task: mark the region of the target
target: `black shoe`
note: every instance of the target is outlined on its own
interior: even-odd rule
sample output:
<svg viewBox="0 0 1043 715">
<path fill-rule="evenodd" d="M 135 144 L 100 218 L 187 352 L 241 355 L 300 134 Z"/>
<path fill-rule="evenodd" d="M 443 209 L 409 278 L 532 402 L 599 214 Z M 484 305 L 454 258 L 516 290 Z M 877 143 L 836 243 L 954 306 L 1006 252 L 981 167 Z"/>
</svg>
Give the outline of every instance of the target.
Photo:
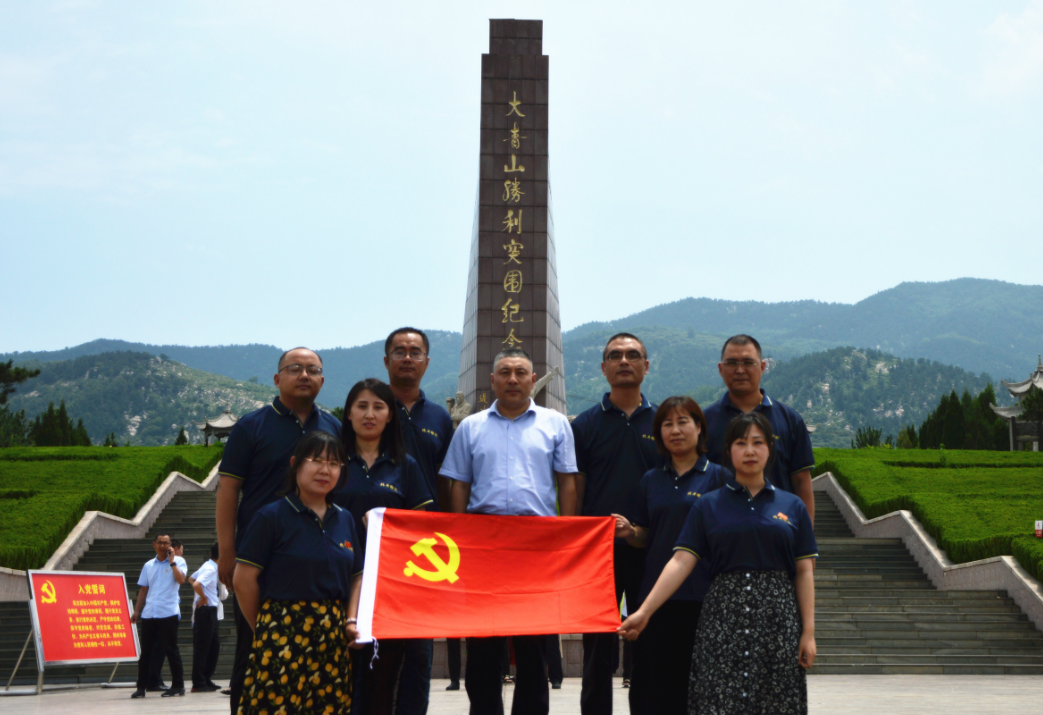
<svg viewBox="0 0 1043 715">
<path fill-rule="evenodd" d="M 186 692 L 184 688 L 175 689 L 171 688 L 162 693 L 161 697 L 185 696 Z"/>
<path fill-rule="evenodd" d="M 221 690 L 222 688 L 223 687 L 215 683 L 211 680 L 207 680 L 206 685 L 208 686 L 213 690 Z"/>
<path fill-rule="evenodd" d="M 209 692 L 213 692 L 221 689 L 220 686 L 207 684 L 209 685 L 193 686 L 190 692 L 194 693 Z"/>
<path fill-rule="evenodd" d="M 166 692 L 168 689 L 168 687 L 164 685 L 158 685 L 154 686 L 150 686 L 146 688 L 146 692 Z"/>
<path fill-rule="evenodd" d="M 460 691 L 460 685 L 459 681 L 451 681 L 449 685 L 446 688 L 447 691 Z"/>
<path fill-rule="evenodd" d="M 227 696 L 231 696 L 232 692 L 230 688 L 224 688 L 226 689 L 221 689 L 220 692 L 221 694 Z"/>
<path fill-rule="evenodd" d="M 622 688 L 626 689 L 630 688 L 630 679 L 626 678 L 623 678 L 622 683 Z"/>
<path fill-rule="evenodd" d="M 139 688 L 132 693 L 131 698 L 142 698 L 146 697 L 146 691 Z"/>
<path fill-rule="evenodd" d="M 556 690 L 561 689 L 562 685 L 562 681 L 558 681 L 556 682 L 552 681 L 551 684 L 552 689 Z"/>
</svg>

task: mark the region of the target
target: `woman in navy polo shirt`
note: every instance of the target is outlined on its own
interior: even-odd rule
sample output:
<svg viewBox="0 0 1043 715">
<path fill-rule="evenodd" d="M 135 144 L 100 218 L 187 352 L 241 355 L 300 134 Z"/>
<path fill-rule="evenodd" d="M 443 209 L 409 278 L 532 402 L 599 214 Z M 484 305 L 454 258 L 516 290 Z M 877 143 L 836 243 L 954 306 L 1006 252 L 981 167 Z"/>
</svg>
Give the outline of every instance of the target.
<svg viewBox="0 0 1043 715">
<path fill-rule="evenodd" d="M 712 580 L 700 614 L 689 686 L 689 713 L 808 713 L 805 671 L 815 660 L 813 558 L 817 557 L 817 548 L 809 516 L 800 498 L 775 488 L 763 476 L 775 455 L 772 425 L 758 412 L 736 416 L 725 434 L 725 464 L 736 476 L 723 487 L 695 501 L 670 559 L 643 604 L 618 629 L 627 639 L 636 639 L 645 628 L 651 615 L 684 583 L 699 560 L 707 562 Z"/>
<path fill-rule="evenodd" d="M 693 504 L 704 495 L 724 485 L 732 476 L 727 470 L 707 460 L 707 424 L 700 407 L 690 396 L 674 396 L 663 401 L 654 416 L 653 435 L 660 454 L 669 458 L 669 463 L 650 471 L 643 476 L 635 493 L 629 517 L 616 514 L 616 535 L 637 548 L 646 548 L 644 576 L 635 608 L 647 597 L 662 570 L 672 557 L 675 544 Z M 700 608 L 710 583 L 708 566 L 700 562 L 677 590 L 650 619 L 643 637 L 636 644 L 629 702 L 632 713 L 684 714 L 687 709 L 688 681 Z"/>
<path fill-rule="evenodd" d="M 329 501 L 329 495 L 338 482 L 344 457 L 343 447 L 336 436 L 316 430 L 301 439 L 290 462 L 282 499 L 260 509 L 247 527 L 238 551 L 234 582 L 236 598 L 244 618 L 254 626 L 254 638 L 238 712 L 242 715 L 279 712 L 292 713 L 348 713 L 352 705 L 353 683 L 348 650 L 357 637 L 356 621 L 363 565 L 363 555 L 352 515 Z"/>
<path fill-rule="evenodd" d="M 332 496 L 333 502 L 346 509 L 353 515 L 365 541 L 366 512 L 377 507 L 424 510 L 432 500 L 417 463 L 406 451 L 394 396 L 387 384 L 373 377 L 355 383 L 345 402 L 342 437 L 347 456 L 346 468 L 339 487 Z M 398 639 L 383 639 L 379 645 L 379 657 L 370 666 L 373 645 L 369 645 L 354 655 L 356 663 L 356 700 L 354 712 L 369 715 L 393 711 L 404 665 L 406 641 Z"/>
</svg>

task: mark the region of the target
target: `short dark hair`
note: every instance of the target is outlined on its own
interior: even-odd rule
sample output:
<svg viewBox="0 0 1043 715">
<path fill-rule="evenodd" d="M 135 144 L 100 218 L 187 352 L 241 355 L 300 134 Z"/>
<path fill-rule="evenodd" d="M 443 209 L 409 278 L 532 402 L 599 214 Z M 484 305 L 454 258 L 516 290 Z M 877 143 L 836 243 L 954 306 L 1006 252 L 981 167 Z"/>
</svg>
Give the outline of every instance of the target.
<svg viewBox="0 0 1043 715">
<path fill-rule="evenodd" d="M 607 359 L 608 349 L 608 345 L 615 340 L 620 339 L 632 339 L 636 341 L 641 345 L 644 359 L 648 358 L 647 349 L 642 340 L 635 335 L 625 332 L 620 332 L 610 337 L 606 342 L 603 352 L 603 361 Z"/>
<path fill-rule="evenodd" d="M 183 544 L 180 540 L 176 539 L 171 539 L 171 547 L 174 548 L 182 548 Z"/>
<path fill-rule="evenodd" d="M 214 542 L 210 548 L 210 558 L 215 560 L 219 558 L 219 546 L 218 542 Z"/>
<path fill-rule="evenodd" d="M 362 391 L 368 390 L 389 406 L 390 420 L 381 435 L 379 450 L 391 459 L 392 463 L 397 465 L 403 463 L 407 454 L 396 399 L 388 384 L 376 378 L 367 378 L 356 383 L 348 393 L 344 407 L 341 438 L 347 454 L 352 457 L 356 456 L 356 435 L 350 420 L 350 415 L 352 406 Z"/>
<path fill-rule="evenodd" d="M 313 352 L 319 360 L 321 366 L 323 363 L 321 356 L 313 349 L 302 346 L 299 346 L 288 350 L 281 354 L 277 366 L 280 371 L 283 366 L 283 363 L 289 353 L 301 349 Z"/>
<path fill-rule="evenodd" d="M 429 340 L 425 332 L 419 329 L 411 327 L 402 327 L 391 332 L 386 339 L 384 348 L 385 356 L 390 355 L 393 339 L 398 335 L 408 333 L 415 333 L 421 337 L 424 347 L 424 351 L 430 353 Z"/>
<path fill-rule="evenodd" d="M 765 468 L 765 473 L 769 472 L 776 456 L 776 449 L 773 429 L 767 418 L 759 412 L 754 411 L 747 413 L 743 413 L 735 417 L 728 425 L 725 436 L 725 446 L 722 463 L 723 466 L 735 473 L 735 468 L 731 458 L 731 448 L 734 442 L 746 436 L 752 427 L 757 427 L 764 435 L 769 447 L 769 456 Z"/>
<path fill-rule="evenodd" d="M 502 350 L 494 357 L 492 364 L 493 372 L 496 370 L 496 366 L 501 359 L 508 358 L 524 358 L 528 360 L 530 364 L 530 369 L 534 369 L 534 363 L 531 356 L 523 349 L 516 347 L 510 347 Z"/>
<path fill-rule="evenodd" d="M 169 534 L 159 533 L 158 535 L 157 533 L 153 540 L 153 544 L 159 541 L 160 537 L 165 536 L 167 536 L 169 540 Z"/>
<path fill-rule="evenodd" d="M 721 359 L 723 360 L 725 350 L 730 345 L 744 346 L 745 345 L 753 345 L 757 352 L 759 358 L 763 359 L 762 349 L 760 344 L 754 337 L 744 334 L 738 334 L 728 338 L 722 346 L 721 353 Z"/>
<path fill-rule="evenodd" d="M 298 443 L 293 455 L 293 464 L 288 467 L 283 487 L 276 495 L 281 497 L 297 493 L 297 472 L 305 459 L 322 457 L 324 454 L 329 459 L 341 462 L 345 461 L 344 447 L 340 439 L 336 436 L 324 431 L 318 430 L 309 433 L 302 437 Z M 330 503 L 330 494 L 326 494 L 326 502 Z"/>
<path fill-rule="evenodd" d="M 660 405 L 655 415 L 653 425 L 654 439 L 659 452 L 666 457 L 670 455 L 661 434 L 662 424 L 672 411 L 686 411 L 698 424 L 700 431 L 696 447 L 697 454 L 701 456 L 708 451 L 708 428 L 706 419 L 700 407 L 692 397 L 686 395 L 667 397 Z"/>
</svg>

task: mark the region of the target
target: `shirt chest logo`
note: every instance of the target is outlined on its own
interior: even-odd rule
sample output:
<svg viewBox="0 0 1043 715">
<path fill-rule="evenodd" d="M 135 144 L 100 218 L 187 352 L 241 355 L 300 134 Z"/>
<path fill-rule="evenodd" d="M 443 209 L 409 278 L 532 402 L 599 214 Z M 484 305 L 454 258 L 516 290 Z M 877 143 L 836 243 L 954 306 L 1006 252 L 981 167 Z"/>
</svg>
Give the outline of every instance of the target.
<svg viewBox="0 0 1043 715">
<path fill-rule="evenodd" d="M 345 541 L 338 545 L 350 551 L 353 551 L 352 545 L 350 541 Z"/>
<path fill-rule="evenodd" d="M 424 434 L 431 435 L 436 439 L 440 439 L 440 435 L 432 430 L 424 428 L 421 428 L 420 432 Z"/>
<path fill-rule="evenodd" d="M 401 493 L 399 489 L 395 486 L 391 484 L 383 482 L 380 482 L 379 485 L 380 487 L 385 488 L 397 494 Z"/>
<path fill-rule="evenodd" d="M 792 523 L 787 515 L 780 511 L 775 515 L 772 518 L 776 520 L 779 520 L 788 525 L 795 528 L 797 527 Z"/>
<path fill-rule="evenodd" d="M 700 498 L 701 494 L 697 492 L 691 491 L 687 493 L 687 496 L 692 497 Z"/>
</svg>

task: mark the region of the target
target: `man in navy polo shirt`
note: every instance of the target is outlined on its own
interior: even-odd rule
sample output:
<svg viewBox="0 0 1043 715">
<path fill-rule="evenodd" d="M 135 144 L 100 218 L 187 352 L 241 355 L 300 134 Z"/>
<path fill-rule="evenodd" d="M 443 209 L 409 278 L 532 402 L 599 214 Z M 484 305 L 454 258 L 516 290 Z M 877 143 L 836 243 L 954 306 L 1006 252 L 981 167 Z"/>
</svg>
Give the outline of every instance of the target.
<svg viewBox="0 0 1043 715">
<path fill-rule="evenodd" d="M 444 460 L 453 432 L 452 418 L 443 406 L 428 402 L 420 385 L 429 363 L 430 340 L 422 330 L 404 326 L 392 332 L 386 339 L 384 363 L 392 392 L 395 396 L 407 452 L 418 464 L 430 495 L 436 503 L 427 507 L 434 511 L 448 511 L 448 504 L 450 480 L 438 476 L 438 470 Z M 430 639 L 408 639 L 398 697 L 398 710 L 405 715 L 424 715 L 428 708 L 434 642 Z M 458 657 L 459 639 L 449 646 L 455 645 Z"/>
<path fill-rule="evenodd" d="M 811 479 L 814 457 L 809 433 L 803 419 L 795 410 L 771 398 L 760 389 L 761 378 L 766 368 L 760 344 L 751 336 L 741 334 L 729 338 L 724 344 L 718 368 L 728 391 L 721 399 L 703 410 L 708 424 L 708 457 L 713 463 L 722 464 L 725 434 L 730 421 L 740 414 L 755 411 L 762 413 L 773 426 L 775 441 L 775 457 L 769 474 L 765 475 L 774 486 L 796 495 L 803 501 L 813 525 L 815 510 Z"/>
<path fill-rule="evenodd" d="M 649 368 L 646 348 L 639 338 L 629 333 L 618 333 L 609 339 L 603 352 L 602 371 L 610 387 L 600 403 L 581 413 L 572 423 L 579 472 L 577 485 L 583 516 L 606 516 L 629 512 L 633 494 L 643 475 L 657 466 L 658 460 L 653 428 L 657 405 L 650 403 L 641 392 L 642 381 Z M 581 698 L 581 714 L 586 715 L 610 715 L 612 711 L 612 675 L 618 665 L 619 640 L 616 633 L 583 634 L 584 665 Z M 622 539 L 615 539 L 614 563 L 617 604 L 625 593 L 628 611 L 632 612 L 638 607 L 645 551 L 629 545 Z"/>
<path fill-rule="evenodd" d="M 239 540 L 257 511 L 277 499 L 276 494 L 282 487 L 291 457 L 301 436 L 317 429 L 339 436 L 342 424 L 331 415 L 315 407 L 315 400 L 324 382 L 321 358 L 312 349 L 296 348 L 283 353 L 273 380 L 279 392 L 272 404 L 242 417 L 233 428 L 226 444 L 220 467 L 220 481 L 217 496 L 216 519 L 219 549 L 218 571 L 221 582 L 231 591 Z M 254 632 L 243 618 L 237 603 L 233 600 L 237 639 L 231 683 L 231 714 L 237 712 Z"/>
<path fill-rule="evenodd" d="M 496 398 L 488 410 L 483 410 L 464 419 L 454 435 L 440 473 L 453 480 L 450 500 L 453 513 L 545 516 L 573 516 L 577 514 L 576 467 L 572 433 L 565 415 L 536 405 L 530 395 L 536 380 L 531 358 L 522 349 L 512 348 L 500 352 L 494 360 L 491 381 Z M 500 657 L 504 642 L 502 637 L 468 638 L 468 668 L 465 681 L 472 715 L 502 715 L 503 709 Z M 549 691 L 544 656 L 546 635 L 513 636 L 517 673 L 512 712 L 518 715 L 546 715 L 549 710 Z"/>
</svg>

